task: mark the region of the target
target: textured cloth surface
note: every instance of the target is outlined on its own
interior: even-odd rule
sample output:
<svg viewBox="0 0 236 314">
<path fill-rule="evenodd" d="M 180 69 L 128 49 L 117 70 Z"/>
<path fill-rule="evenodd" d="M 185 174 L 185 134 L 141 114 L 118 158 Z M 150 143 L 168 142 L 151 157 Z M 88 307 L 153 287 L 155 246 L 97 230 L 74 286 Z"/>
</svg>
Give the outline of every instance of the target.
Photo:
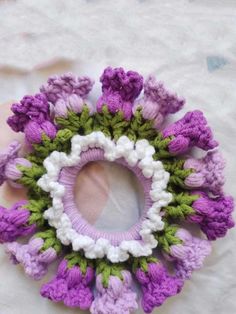
<svg viewBox="0 0 236 314">
<path fill-rule="evenodd" d="M 0 102 L 7 102 L 21 99 L 24 94 L 34 94 L 50 74 L 72 71 L 78 74 L 85 74 L 94 78 L 96 83 L 91 94 L 91 101 L 96 99 L 100 89 L 98 78 L 106 65 L 119 66 L 138 71 L 145 76 L 150 73 L 166 83 L 167 87 L 186 98 L 186 105 L 173 119 L 180 118 L 187 111 L 197 109 L 203 110 L 213 130 L 216 138 L 220 143 L 220 148 L 227 161 L 225 191 L 235 197 L 236 163 L 235 159 L 236 111 L 236 94 L 235 83 L 236 61 L 236 30 L 234 26 L 236 19 L 236 0 L 148 0 L 124 0 L 111 2 L 104 0 L 70 0 L 66 1 L 58 0 L 33 2 L 29 0 L 15 1 L 0 1 L 1 18 L 0 23 Z M 235 250 L 236 230 L 231 230 L 225 238 L 214 243 L 212 255 L 208 257 L 204 268 L 194 274 L 192 280 L 186 283 L 180 295 L 169 300 L 153 313 L 196 314 L 200 313 L 229 314 L 236 314 L 236 283 L 235 274 L 236 254 Z M 89 176 L 83 177 L 89 186 L 95 179 L 98 184 L 92 187 L 102 193 L 97 201 L 98 205 L 94 217 L 86 217 L 100 228 L 108 228 L 111 223 L 115 221 L 117 225 L 127 228 L 137 220 L 140 198 L 139 187 L 134 185 L 129 173 L 110 166 L 104 167 L 100 164 L 88 170 Z M 1 246 L 0 251 L 0 314 L 25 314 L 32 313 L 69 314 L 80 313 L 80 310 L 71 310 L 59 304 L 54 304 L 40 297 L 39 292 L 41 283 L 52 277 L 56 267 L 42 282 L 34 282 L 26 277 L 20 268 L 11 266 Z M 20 138 L 12 133 L 3 121 L 4 117 L 9 115 L 9 106 L 1 104 L 0 120 L 0 148 L 5 147 L 11 137 Z M 1 205 L 10 205 L 20 198 L 19 192 L 4 185 L 0 190 Z M 84 209 L 85 213 L 87 200 L 82 193 L 76 201 L 85 203 Z M 136 313 L 143 313 L 140 308 Z M 81 181 L 78 186 L 85 184 Z"/>
</svg>

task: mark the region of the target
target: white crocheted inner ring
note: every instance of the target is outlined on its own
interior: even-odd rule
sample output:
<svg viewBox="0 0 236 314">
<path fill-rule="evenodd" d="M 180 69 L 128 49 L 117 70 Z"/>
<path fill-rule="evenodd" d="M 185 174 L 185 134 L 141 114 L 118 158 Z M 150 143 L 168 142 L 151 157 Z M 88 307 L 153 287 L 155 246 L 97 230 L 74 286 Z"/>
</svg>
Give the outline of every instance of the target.
<svg viewBox="0 0 236 314">
<path fill-rule="evenodd" d="M 163 164 L 159 161 L 155 161 L 152 156 L 155 152 L 154 147 L 150 145 L 146 139 L 139 140 L 135 143 L 125 136 L 122 136 L 115 142 L 101 132 L 97 131 L 84 136 L 76 135 L 71 139 L 71 151 L 68 155 L 63 152 L 54 151 L 45 159 L 43 164 L 47 172 L 38 181 L 37 185 L 45 191 L 49 192 L 52 199 L 52 206 L 44 212 L 44 218 L 48 220 L 49 224 L 57 229 L 57 238 L 65 245 L 72 245 L 74 251 L 83 250 L 86 257 L 91 259 L 107 257 L 112 263 L 122 262 L 128 259 L 130 255 L 137 257 L 151 255 L 152 251 L 157 245 L 157 240 L 153 237 L 153 232 L 164 229 L 164 224 L 160 212 L 161 208 L 168 205 L 172 198 L 172 194 L 166 191 L 169 178 L 169 173 L 164 170 Z M 109 240 L 102 238 L 96 240 L 86 235 L 80 234 L 74 229 L 68 216 L 64 210 L 63 197 L 65 193 L 65 187 L 58 182 L 61 170 L 65 167 L 71 167 L 77 165 L 80 160 L 80 153 L 94 147 L 104 149 L 104 159 L 112 162 L 120 158 L 124 158 L 131 167 L 137 166 L 141 169 L 144 177 L 152 179 L 150 197 L 153 202 L 152 206 L 148 209 L 146 216 L 142 223 L 140 231 L 140 240 L 124 240 L 117 246 L 112 245 Z"/>
</svg>

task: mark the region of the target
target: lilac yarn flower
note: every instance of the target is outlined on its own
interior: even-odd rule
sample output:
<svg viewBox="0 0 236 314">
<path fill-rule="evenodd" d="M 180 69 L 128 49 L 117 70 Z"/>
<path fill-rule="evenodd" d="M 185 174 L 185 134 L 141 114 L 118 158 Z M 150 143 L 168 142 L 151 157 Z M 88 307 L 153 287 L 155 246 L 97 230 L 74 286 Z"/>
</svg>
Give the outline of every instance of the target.
<svg viewBox="0 0 236 314">
<path fill-rule="evenodd" d="M 195 215 L 188 216 L 188 221 L 200 224 L 201 229 L 207 236 L 208 240 L 215 240 L 220 237 L 224 237 L 230 228 L 234 227 L 234 223 L 232 215 L 234 204 L 233 198 L 229 196 L 221 196 L 213 199 L 209 198 L 207 194 L 203 192 L 195 192 L 200 196 L 197 200 L 193 202 L 192 206 L 195 211 Z"/>
<path fill-rule="evenodd" d="M 6 172 L 6 167 L 8 164 L 10 162 L 16 158 L 17 158 L 18 154 L 18 152 L 21 146 L 19 142 L 17 141 L 13 141 L 4 151 L 0 152 L 0 186 L 6 179 L 6 175 L 5 170 Z"/>
<path fill-rule="evenodd" d="M 28 143 L 40 143 L 42 139 L 42 133 L 44 133 L 50 138 L 54 139 L 57 131 L 51 119 L 50 115 L 50 111 L 49 104 L 45 95 L 41 93 L 34 96 L 26 96 L 22 99 L 20 103 L 16 103 L 12 105 L 11 109 L 14 114 L 13 116 L 9 117 L 7 121 L 10 127 L 16 132 L 24 132 Z"/>
<path fill-rule="evenodd" d="M 66 306 L 73 308 L 79 308 L 83 310 L 87 309 L 91 306 L 93 299 L 93 295 L 90 287 L 89 286 L 94 278 L 94 271 L 91 267 L 87 267 L 86 273 L 83 274 L 79 266 L 75 266 L 68 268 L 67 260 L 64 260 L 60 263 L 56 277 L 48 283 L 44 284 L 41 289 L 41 295 L 55 302 L 63 301 Z"/>
<path fill-rule="evenodd" d="M 187 160 L 184 165 L 184 169 L 192 169 L 195 171 L 189 175 L 185 180 L 186 186 L 193 188 L 206 188 L 214 194 L 222 194 L 222 188 L 225 182 L 224 177 L 223 171 L 225 166 L 225 161 L 222 156 L 219 152 L 208 152 L 204 158 L 200 159 L 191 158 Z"/>
<path fill-rule="evenodd" d="M 143 77 L 136 72 L 132 71 L 125 72 L 123 68 L 118 68 L 112 69 L 111 67 L 107 67 L 104 71 L 100 79 L 102 86 L 103 95 L 98 99 L 97 104 L 97 108 L 98 112 L 101 112 L 103 105 L 107 105 L 108 108 L 111 113 L 115 113 L 120 110 L 124 113 L 124 116 L 126 120 L 130 119 L 132 115 L 132 106 L 135 99 L 137 98 L 141 91 L 143 86 Z"/>
<path fill-rule="evenodd" d="M 91 114 L 94 110 L 90 102 L 85 99 L 93 87 L 94 81 L 86 76 L 82 77 L 78 77 L 70 73 L 59 76 L 53 76 L 48 79 L 47 84 L 41 87 L 41 92 L 46 95 L 47 98 L 54 106 L 55 117 L 67 117 L 68 111 L 69 110 L 79 114 L 82 110 L 85 103 L 89 108 Z"/>
<path fill-rule="evenodd" d="M 194 237 L 186 230 L 181 228 L 174 234 L 184 243 L 180 244 L 172 245 L 170 248 L 170 254 L 175 260 L 176 276 L 183 279 L 189 279 L 191 276 L 193 271 L 201 268 L 205 259 L 211 252 L 211 246 L 209 241 Z"/>
<path fill-rule="evenodd" d="M 35 224 L 29 225 L 29 222 L 30 212 L 26 209 L 24 207 L 27 203 L 27 201 L 21 201 L 19 202 L 18 202 L 9 210 L 3 207 L 0 207 L 0 243 L 7 242 L 11 242 L 15 240 L 19 237 L 21 236 L 25 236 L 33 233 L 34 232 L 36 227 Z"/>
<path fill-rule="evenodd" d="M 133 108 L 133 112 L 135 112 L 137 108 L 142 107 L 142 115 L 145 119 L 154 121 L 154 127 L 158 129 L 161 125 L 165 117 L 169 114 L 175 113 L 180 110 L 184 106 L 185 100 L 170 92 L 165 88 L 162 82 L 158 82 L 154 76 L 149 76 L 146 80 L 144 84 L 144 97 L 136 102 Z"/>
<path fill-rule="evenodd" d="M 157 262 L 155 263 L 148 263 L 148 269 L 145 273 L 140 267 L 136 272 L 135 275 L 139 283 L 140 283 L 143 295 L 142 298 L 142 307 L 146 313 L 151 313 L 154 308 L 162 305 L 168 297 L 174 296 L 180 292 L 183 286 L 184 280 L 169 275 L 167 271 L 163 265 Z"/>
<path fill-rule="evenodd" d="M 14 141 L 2 152 L 0 152 L 0 185 L 6 180 L 8 180 L 10 184 L 14 186 L 15 187 L 21 187 L 21 185 L 15 182 L 13 182 L 18 180 L 22 177 L 22 173 L 18 168 L 18 166 L 31 167 L 32 165 L 27 159 L 18 157 L 17 158 L 19 149 L 20 150 L 21 146 L 19 142 L 18 141 Z"/>
<path fill-rule="evenodd" d="M 90 309 L 92 314 L 127 314 L 131 313 L 137 309 L 138 305 L 136 301 L 136 293 L 132 291 L 131 287 L 132 285 L 132 278 L 130 272 L 126 271 L 121 271 L 123 280 L 115 276 L 110 276 L 108 286 L 107 288 L 104 287 L 102 281 L 102 276 L 100 273 L 97 277 L 96 282 L 96 286 L 97 294 L 94 300 Z"/>
<path fill-rule="evenodd" d="M 212 130 L 208 127 L 207 122 L 201 111 L 196 110 L 196 111 L 186 113 L 184 117 L 173 124 L 169 126 L 163 130 L 163 134 L 164 138 L 172 136 L 174 137 L 172 141 L 168 145 L 170 153 L 175 154 L 180 154 L 185 152 L 194 146 L 196 146 L 202 149 L 206 150 L 214 148 L 219 144 L 213 139 Z"/>
<path fill-rule="evenodd" d="M 21 264 L 24 268 L 26 274 L 31 277 L 35 280 L 39 280 L 46 274 L 48 269 L 48 265 L 56 259 L 57 255 L 56 251 L 51 247 L 44 251 L 41 251 L 44 243 L 44 240 L 40 238 L 34 238 L 29 241 L 29 243 L 25 245 L 16 242 L 8 243 L 6 245 L 6 250 L 10 255 L 11 260 L 16 264 Z"/>
</svg>

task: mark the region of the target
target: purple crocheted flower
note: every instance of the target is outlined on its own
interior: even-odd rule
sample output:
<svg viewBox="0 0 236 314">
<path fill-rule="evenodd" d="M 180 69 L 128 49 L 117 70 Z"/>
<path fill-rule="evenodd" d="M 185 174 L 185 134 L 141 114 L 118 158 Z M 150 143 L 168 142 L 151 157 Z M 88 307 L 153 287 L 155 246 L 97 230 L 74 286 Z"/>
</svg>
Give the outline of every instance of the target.
<svg viewBox="0 0 236 314">
<path fill-rule="evenodd" d="M 205 150 L 211 149 L 217 146 L 219 144 L 213 139 L 212 130 L 208 127 L 207 122 L 201 111 L 196 110 L 192 112 L 188 112 L 184 117 L 173 124 L 169 126 L 163 130 L 163 134 L 164 138 L 172 136 L 174 137 L 172 141 L 168 145 L 170 153 L 176 154 L 180 154 L 185 152 L 192 147 L 195 146 Z"/>
<path fill-rule="evenodd" d="M 41 250 L 44 244 L 44 240 L 40 238 L 32 238 L 27 245 L 23 245 L 17 242 L 7 243 L 6 246 L 7 253 L 9 253 L 11 258 L 15 264 L 21 264 L 24 268 L 26 274 L 36 280 L 40 280 L 47 272 L 49 263 L 50 264 L 56 259 L 57 255 L 56 251 L 52 248 L 48 248 L 48 249 L 42 252 Z"/>
<path fill-rule="evenodd" d="M 193 188 L 200 188 L 200 187 L 209 189 L 213 194 L 222 194 L 222 188 L 225 182 L 224 177 L 223 171 L 225 166 L 225 161 L 220 153 L 216 152 L 208 152 L 204 158 L 200 159 L 191 158 L 187 160 L 184 165 L 184 169 L 192 169 L 195 171 L 189 175 L 185 180 L 186 186 Z"/>
<path fill-rule="evenodd" d="M 53 76 L 49 78 L 47 84 L 41 87 L 41 92 L 45 94 L 48 100 L 54 104 L 54 112 L 56 117 L 67 117 L 68 111 L 72 111 L 79 114 L 82 110 L 85 103 L 89 108 L 91 113 L 93 113 L 94 109 L 90 102 L 85 99 L 91 90 L 94 83 L 95 82 L 88 77 L 78 77 L 70 73 L 60 76 Z"/>
<path fill-rule="evenodd" d="M 79 308 L 85 310 L 89 308 L 93 300 L 93 295 L 91 290 L 90 285 L 94 278 L 94 271 L 91 267 L 87 267 L 85 276 L 81 271 L 81 269 L 77 266 L 73 266 L 72 268 L 68 268 L 67 261 L 63 260 L 59 266 L 58 271 L 56 276 L 53 280 L 48 283 L 43 285 L 41 289 L 41 295 L 55 302 L 63 301 L 66 306 L 73 308 Z"/>
<path fill-rule="evenodd" d="M 224 237 L 230 228 L 234 227 L 234 223 L 232 215 L 234 204 L 233 198 L 229 196 L 221 196 L 213 199 L 209 198 L 207 194 L 203 192 L 196 192 L 196 194 L 200 195 L 200 198 L 193 202 L 192 206 L 196 212 L 194 215 L 188 216 L 188 220 L 191 222 L 200 224 L 201 229 L 207 236 L 209 240 L 215 240 L 220 237 Z"/>
<path fill-rule="evenodd" d="M 14 114 L 13 116 L 9 117 L 7 123 L 8 121 L 9 126 L 16 132 L 24 132 L 24 129 L 28 122 L 32 121 L 36 122 L 39 124 L 43 123 L 41 122 L 49 121 L 50 119 L 50 114 L 49 105 L 46 97 L 42 94 L 37 94 L 34 96 L 26 96 L 22 99 L 20 103 L 14 103 L 11 108 L 11 109 Z"/>
<path fill-rule="evenodd" d="M 135 112 L 137 108 L 142 107 L 142 115 L 145 119 L 154 121 L 154 127 L 156 128 L 160 127 L 165 117 L 169 114 L 175 113 L 180 110 L 183 106 L 185 102 L 184 98 L 179 98 L 177 95 L 170 92 L 165 88 L 162 82 L 158 82 L 154 76 L 149 76 L 146 80 L 144 84 L 144 97 L 138 101 L 137 99 L 132 111 Z"/>
<path fill-rule="evenodd" d="M 170 248 L 170 255 L 175 258 L 176 276 L 183 279 L 189 279 L 191 276 L 193 271 L 201 268 L 205 259 L 211 252 L 211 246 L 209 241 L 194 237 L 185 229 L 179 229 L 175 235 L 184 242 L 182 244 L 172 245 Z"/>
<path fill-rule="evenodd" d="M 17 238 L 21 236 L 25 236 L 30 234 L 34 232 L 36 227 L 33 223 L 33 225 L 29 225 L 29 222 L 30 212 L 26 209 L 24 207 L 27 203 L 27 201 L 21 201 L 19 202 L 18 202 L 9 210 L 3 207 L 0 207 L 0 241 L 1 243 L 6 242 L 11 242 L 15 240 Z"/>
<path fill-rule="evenodd" d="M 49 138 L 54 139 L 56 135 L 57 131 L 55 126 L 49 121 L 44 121 L 44 122 L 40 124 L 36 122 L 32 121 L 30 121 L 25 127 L 24 131 L 25 133 L 26 140 L 29 144 L 34 143 L 41 143 L 42 139 L 42 134 L 44 134 L 48 136 Z"/>
<path fill-rule="evenodd" d="M 122 313 L 123 314 L 127 314 L 131 313 L 137 309 L 138 307 L 136 300 L 136 293 L 132 291 L 131 287 L 132 285 L 132 279 L 131 274 L 127 271 L 122 271 L 123 280 L 115 276 L 110 276 L 109 283 L 107 288 L 103 287 L 101 274 L 97 276 L 96 283 L 97 294 L 94 300 L 90 309 L 92 314 L 118 314 Z"/>
<path fill-rule="evenodd" d="M 123 68 L 117 68 L 113 69 L 109 67 L 104 70 L 103 74 L 100 79 L 102 86 L 103 95 L 99 98 L 97 104 L 97 108 L 98 112 L 101 112 L 103 105 L 107 105 L 108 108 L 111 113 L 114 113 L 120 110 L 124 113 L 125 119 L 130 120 L 132 113 L 132 106 L 135 99 L 137 98 L 141 91 L 143 86 L 143 78 L 137 72 L 131 71 L 125 72 Z"/>
<path fill-rule="evenodd" d="M 55 136 L 57 131 L 50 117 L 50 109 L 49 104 L 45 95 L 41 93 L 34 96 L 26 96 L 22 99 L 20 103 L 16 103 L 12 105 L 11 109 L 14 114 L 13 116 L 9 117 L 7 121 L 10 127 L 16 132 L 24 132 L 28 143 L 40 143 L 42 139 L 42 133 L 45 133 L 48 137 L 53 139 Z"/>
<path fill-rule="evenodd" d="M 142 293 L 143 293 L 142 300 L 142 307 L 146 313 L 151 313 L 154 308 L 162 305 L 165 300 L 169 297 L 173 296 L 177 294 L 181 291 L 183 284 L 183 280 L 169 275 L 167 271 L 163 265 L 159 263 L 149 263 L 148 266 L 148 271 L 144 272 L 142 269 L 138 269 L 135 274 L 138 281 L 141 285 Z"/>
</svg>

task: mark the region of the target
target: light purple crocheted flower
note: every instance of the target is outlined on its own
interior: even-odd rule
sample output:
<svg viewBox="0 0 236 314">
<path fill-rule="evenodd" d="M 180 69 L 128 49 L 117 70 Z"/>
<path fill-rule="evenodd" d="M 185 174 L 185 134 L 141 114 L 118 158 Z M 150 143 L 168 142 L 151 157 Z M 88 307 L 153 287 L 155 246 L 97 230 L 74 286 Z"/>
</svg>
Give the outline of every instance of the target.
<svg viewBox="0 0 236 314">
<path fill-rule="evenodd" d="M 125 119 L 129 120 L 132 115 L 132 108 L 134 100 L 137 98 L 141 91 L 143 86 L 143 77 L 136 72 L 132 71 L 125 72 L 123 68 L 117 68 L 113 69 L 109 67 L 104 70 L 103 74 L 100 79 L 102 86 L 103 95 L 98 99 L 97 104 L 97 108 L 98 112 L 101 112 L 103 105 L 107 105 L 108 108 L 111 113 L 115 113 L 120 110 L 124 113 Z"/>
<path fill-rule="evenodd" d="M 136 271 L 135 275 L 139 283 L 140 283 L 143 295 L 142 298 L 142 307 L 146 313 L 151 313 L 154 308 L 162 305 L 168 297 L 174 296 L 180 292 L 183 286 L 183 280 L 169 275 L 167 271 L 163 265 L 159 263 L 149 263 L 148 266 L 148 271 L 146 272 L 140 269 Z"/>
<path fill-rule="evenodd" d="M 195 171 L 189 175 L 185 180 L 186 186 L 193 188 L 206 188 L 214 194 L 220 194 L 223 192 L 222 189 L 225 181 L 223 172 L 225 165 L 225 161 L 222 156 L 219 152 L 208 152 L 204 158 L 200 159 L 191 158 L 187 160 L 184 165 L 184 169 L 192 169 Z"/>
<path fill-rule="evenodd" d="M 18 151 L 19 151 L 21 146 L 19 142 L 17 141 L 13 141 L 13 142 L 9 144 L 9 145 L 4 151 L 0 152 L 0 186 L 6 179 L 6 172 L 5 174 L 7 164 L 15 159 L 18 155 Z"/>
<path fill-rule="evenodd" d="M 9 210 L 3 207 L 0 207 L 0 241 L 1 243 L 6 242 L 11 242 L 15 240 L 19 237 L 21 236 L 25 236 L 31 234 L 35 231 L 36 226 L 34 224 L 29 226 L 28 221 L 30 216 L 30 212 L 26 209 L 24 207 L 27 203 L 27 201 L 21 201 L 19 202 L 18 202 Z"/>
<path fill-rule="evenodd" d="M 234 223 L 232 215 L 234 204 L 233 198 L 229 196 L 221 196 L 213 199 L 209 198 L 207 194 L 203 192 L 196 192 L 196 194 L 200 195 L 200 198 L 195 201 L 192 206 L 196 212 L 195 214 L 188 217 L 188 221 L 200 224 L 201 229 L 207 236 L 209 240 L 215 240 L 220 237 L 224 237 L 230 228 L 234 227 Z"/>
<path fill-rule="evenodd" d="M 91 313 L 94 314 L 127 314 L 131 313 L 137 309 L 138 305 L 136 301 L 136 293 L 132 291 L 131 287 L 132 285 L 132 278 L 130 272 L 126 271 L 122 271 L 123 280 L 115 276 L 110 276 L 109 283 L 107 288 L 103 287 L 101 274 L 97 276 L 96 283 L 97 294 L 94 300 L 90 309 Z"/>
<path fill-rule="evenodd" d="M 211 149 L 217 146 L 218 144 L 213 138 L 212 132 L 210 128 L 207 124 L 207 122 L 201 111 L 196 110 L 196 111 L 186 113 L 184 117 L 173 124 L 164 129 L 162 133 L 163 133 L 164 138 L 172 136 L 174 137 L 172 141 L 168 145 L 170 153 L 176 154 L 180 154 L 185 152 L 194 146 L 198 147 L 202 149 L 207 150 Z"/>
<path fill-rule="evenodd" d="M 84 276 L 78 266 L 73 266 L 72 268 L 68 268 L 67 261 L 64 260 L 60 263 L 56 277 L 48 283 L 44 284 L 41 289 L 41 295 L 55 302 L 63 301 L 66 306 L 73 308 L 79 308 L 85 310 L 89 308 L 93 300 L 93 295 L 91 290 L 90 285 L 94 278 L 94 270 L 90 267 L 87 268 L 85 276 Z"/>
<path fill-rule="evenodd" d="M 162 82 L 158 82 L 154 76 L 149 76 L 146 80 L 144 84 L 144 96 L 142 99 L 136 100 L 135 104 L 133 108 L 133 114 L 140 106 L 142 109 L 142 115 L 145 119 L 154 121 L 154 127 L 158 129 L 161 125 L 165 117 L 169 114 L 175 113 L 180 110 L 184 106 L 185 100 L 170 92 L 165 88 Z"/>
<path fill-rule="evenodd" d="M 175 234 L 179 239 L 183 241 L 183 244 L 172 245 L 170 248 L 170 255 L 175 258 L 176 276 L 183 279 L 189 279 L 191 276 L 193 271 L 201 268 L 205 259 L 211 252 L 211 246 L 209 241 L 194 237 L 186 230 L 181 228 Z"/>
<path fill-rule="evenodd" d="M 41 250 L 44 244 L 44 240 L 40 238 L 34 238 L 29 241 L 29 243 L 25 245 L 16 242 L 8 243 L 6 245 L 6 249 L 9 254 L 12 261 L 16 264 L 21 264 L 24 268 L 26 274 L 31 277 L 35 280 L 39 280 L 46 274 L 48 269 L 48 265 L 56 259 L 57 255 L 56 251 L 52 248 L 48 248 L 48 249 L 42 252 Z"/>
<path fill-rule="evenodd" d="M 82 110 L 85 103 L 89 108 L 91 113 L 95 110 L 89 101 L 85 100 L 92 88 L 94 83 L 95 82 L 88 77 L 78 77 L 70 73 L 59 76 L 53 76 L 48 79 L 47 84 L 41 87 L 41 92 L 45 94 L 48 100 L 49 101 L 54 104 L 54 112 L 56 117 L 67 117 L 68 111 L 69 110 L 79 114 Z"/>
</svg>

